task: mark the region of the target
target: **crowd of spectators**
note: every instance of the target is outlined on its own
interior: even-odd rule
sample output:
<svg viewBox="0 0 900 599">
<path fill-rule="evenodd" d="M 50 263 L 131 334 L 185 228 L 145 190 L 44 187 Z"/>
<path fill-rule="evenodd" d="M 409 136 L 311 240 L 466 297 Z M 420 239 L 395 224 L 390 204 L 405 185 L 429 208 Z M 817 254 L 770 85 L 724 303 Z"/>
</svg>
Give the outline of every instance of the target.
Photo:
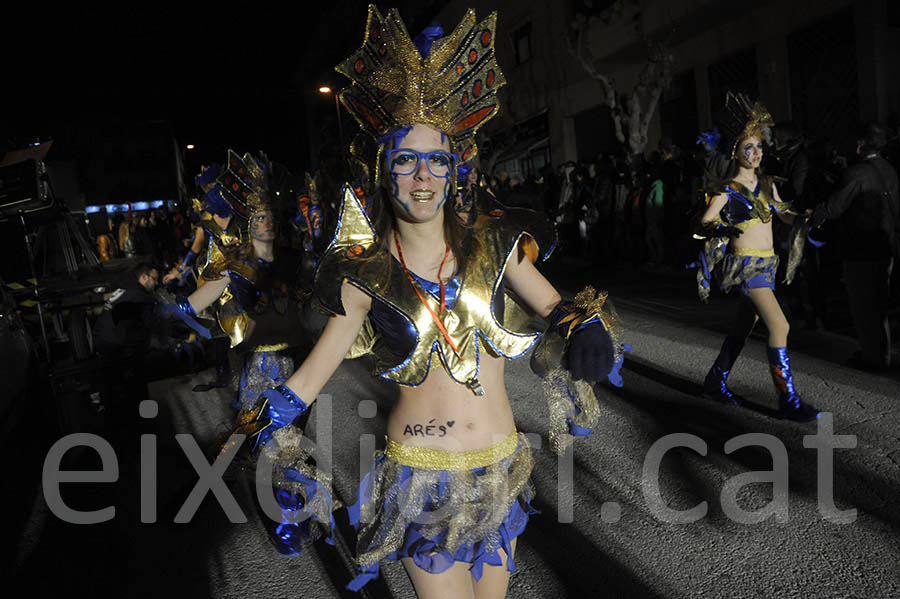
<svg viewBox="0 0 900 599">
<path fill-rule="evenodd" d="M 189 216 L 181 210 L 171 213 L 165 209 L 160 208 L 147 211 L 109 214 L 104 222 L 96 224 L 94 233 L 99 257 L 102 262 L 120 258 L 131 258 L 139 256 L 156 265 L 171 265 L 186 252 L 185 240 L 190 238 L 192 231 Z"/>
</svg>

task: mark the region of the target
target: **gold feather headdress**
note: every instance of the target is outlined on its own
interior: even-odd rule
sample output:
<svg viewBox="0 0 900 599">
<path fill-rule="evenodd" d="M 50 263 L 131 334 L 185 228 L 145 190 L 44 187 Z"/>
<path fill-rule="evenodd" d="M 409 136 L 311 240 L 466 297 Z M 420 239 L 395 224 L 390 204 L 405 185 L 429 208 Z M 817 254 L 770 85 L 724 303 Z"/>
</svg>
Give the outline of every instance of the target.
<svg viewBox="0 0 900 599">
<path fill-rule="evenodd" d="M 731 159 L 735 158 L 737 146 L 741 140 L 751 136 L 758 136 L 761 140 L 769 141 L 769 129 L 774 126 L 774 120 L 764 105 L 758 100 L 752 102 L 746 94 L 728 91 L 726 94 L 725 109 L 722 120 L 721 127 L 726 136 L 727 150 Z"/>
<path fill-rule="evenodd" d="M 391 9 L 384 18 L 374 5 L 369 5 L 365 35 L 362 46 L 336 67 L 336 71 L 349 78 L 351 83 L 338 94 L 342 104 L 359 123 L 364 133 L 373 140 L 380 140 L 393 129 L 418 123 L 429 125 L 449 136 L 453 150 L 458 153 L 462 162 L 472 161 L 478 153 L 474 135 L 478 129 L 499 111 L 497 92 L 506 82 L 497 62 L 494 48 L 497 14 L 493 12 L 481 22 L 476 22 L 475 12 L 470 8 L 452 34 L 435 40 L 424 57 L 411 38 L 396 9 Z M 351 153 L 362 158 L 364 141 L 358 138 L 351 146 Z"/>
</svg>

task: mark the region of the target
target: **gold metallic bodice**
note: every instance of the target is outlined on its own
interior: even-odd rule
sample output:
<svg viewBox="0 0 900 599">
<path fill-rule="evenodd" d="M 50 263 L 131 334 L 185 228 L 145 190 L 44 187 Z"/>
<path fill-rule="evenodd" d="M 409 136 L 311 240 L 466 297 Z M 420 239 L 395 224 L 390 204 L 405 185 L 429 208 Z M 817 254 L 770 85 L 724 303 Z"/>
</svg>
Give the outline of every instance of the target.
<svg viewBox="0 0 900 599">
<path fill-rule="evenodd" d="M 460 383 L 471 385 L 477 380 L 480 350 L 513 359 L 523 354 L 536 342 L 537 334 L 512 330 L 527 321 L 515 299 L 507 292 L 503 322 L 499 321 L 492 308 L 495 295 L 500 292 L 507 259 L 520 243 L 530 259 L 546 258 L 553 249 L 555 234 L 553 227 L 545 218 L 531 210 L 499 207 L 477 217 L 474 234 L 480 242 L 479 254 L 472 259 L 462 276 L 458 296 L 452 308 L 444 310 L 442 321 L 459 354 L 453 351 L 401 269 L 396 267 L 389 252 L 383 251 L 368 256 L 377 237 L 372 225 L 351 188 L 347 185 L 335 237 L 322 259 L 316 274 L 316 294 L 321 303 L 332 312 L 342 314 L 341 287 L 345 280 L 384 302 L 412 324 L 416 332 L 416 344 L 409 356 L 399 357 L 384 348 L 377 330 L 369 318 L 347 357 L 371 354 L 375 357 L 375 374 L 387 380 L 413 386 L 423 383 L 432 364 L 434 354 L 452 378 Z M 440 312 L 439 300 L 420 288 L 422 295 L 436 314 Z"/>
<path fill-rule="evenodd" d="M 736 227 L 744 231 L 758 224 L 771 222 L 774 212 L 784 212 L 790 208 L 789 203 L 777 201 L 774 196 L 773 187 L 775 181 L 781 179 L 772 176 L 760 175 L 759 180 L 759 196 L 754 195 L 753 192 L 738 182 L 732 181 L 713 190 L 707 194 L 707 206 L 716 195 L 723 194 L 729 195 L 729 201 L 713 222 L 723 222 Z M 752 205 L 749 209 L 740 202 L 734 205 L 730 193 L 725 187 L 730 187 L 746 199 Z"/>
</svg>

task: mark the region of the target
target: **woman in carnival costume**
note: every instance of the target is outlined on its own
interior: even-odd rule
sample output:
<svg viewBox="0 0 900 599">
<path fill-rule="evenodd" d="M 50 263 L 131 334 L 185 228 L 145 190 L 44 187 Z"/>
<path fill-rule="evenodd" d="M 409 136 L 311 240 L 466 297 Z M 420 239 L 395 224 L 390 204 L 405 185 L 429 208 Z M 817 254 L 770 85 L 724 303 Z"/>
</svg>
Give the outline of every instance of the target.
<svg viewBox="0 0 900 599">
<path fill-rule="evenodd" d="M 778 259 L 773 250 L 772 217 L 776 216 L 793 226 L 785 282 L 790 282 L 800 261 L 808 227 L 808 215 L 798 218 L 780 198 L 773 177 L 763 174 L 760 169 L 764 144 L 774 123 L 769 113 L 759 101 L 751 102 L 746 96 L 729 92 L 726 97 L 726 109 L 720 126 L 723 132 L 717 139 L 701 138 L 705 145 L 718 147 L 731 162 L 723 178 L 710 181 L 707 190 L 707 207 L 701 218 L 699 238 L 707 239 L 698 264 L 698 291 L 703 302 L 708 299 L 713 273 L 721 277 L 721 287 L 724 292 L 738 286 L 743 296 L 734 324 L 704 382 L 704 395 L 717 401 L 739 405 L 740 401 L 726 385 L 727 378 L 752 329 L 761 318 L 768 329 L 767 357 L 778 400 L 778 415 L 801 423 L 818 418 L 819 411 L 803 401 L 796 389 L 786 347 L 789 324 L 774 294 Z"/>
<path fill-rule="evenodd" d="M 351 522 L 358 530 L 357 560 L 361 571 L 348 587 L 356 591 L 377 576 L 380 560 L 402 561 L 420 597 L 503 597 L 514 565 L 514 547 L 531 513 L 532 487 L 529 481 L 533 460 L 524 434 L 517 433 L 504 382 L 504 359 L 521 357 L 541 339 L 532 361 L 550 402 L 551 445 L 562 451 L 574 436 L 588 435 L 599 410 L 589 382 L 609 377 L 617 382 L 624 347 L 615 340 L 612 312 L 603 310 L 606 295 L 589 288 L 567 303 L 532 263 L 548 256 L 556 240 L 552 226 L 534 211 L 505 208 L 482 197 L 465 216 L 454 210 L 460 164 L 476 158 L 475 131 L 498 111 L 497 90 L 505 82 L 494 55 L 496 12 L 479 23 L 470 9 L 450 36 L 434 25 L 413 42 L 395 9 L 384 17 L 370 5 L 364 43 L 336 69 L 352 81 L 339 98 L 362 127 L 352 147 L 355 156 L 372 156 L 365 210 L 350 185 L 346 185 L 336 235 L 319 263 L 315 291 L 318 300 L 333 314 L 308 358 L 284 384 L 262 394 L 256 419 L 244 428 L 257 446 L 284 448 L 295 442 L 299 433 L 294 425 L 345 357 L 373 355 L 376 376 L 399 385 L 399 399 L 388 418 L 386 448 L 376 453 L 373 468 L 360 484 L 358 502 L 349 509 Z M 522 331 L 530 309 L 551 321 L 551 330 L 543 336 Z"/>
<path fill-rule="evenodd" d="M 214 166 L 204 170 L 199 179 L 206 192 L 202 204 L 201 223 L 209 239 L 199 270 L 198 289 L 190 295 L 177 298 L 178 315 L 188 322 L 197 325 L 198 314 L 209 308 L 215 321 L 230 341 L 230 348 L 244 360 L 235 407 L 241 410 L 249 409 L 263 390 L 284 381 L 295 368 L 292 350 L 309 344 L 299 325 L 297 305 L 302 296 L 297 287 L 299 259 L 290 248 L 276 247 L 276 225 L 272 204 L 275 194 L 271 173 L 272 166 L 264 156 L 257 158 L 247 153 L 242 157 L 229 150 L 226 167 Z"/>
<path fill-rule="evenodd" d="M 276 246 L 276 222 L 273 204 L 277 196 L 289 201 L 295 194 L 278 181 L 289 181 L 289 177 L 276 177 L 273 173 L 274 166 L 265 156 L 239 155 L 229 149 L 226 165 L 206 168 L 197 180 L 206 194 L 195 206 L 209 241 L 200 265 L 197 290 L 188 296 L 178 296 L 173 312 L 198 332 L 205 331 L 199 319 L 209 314 L 228 338 L 231 352 L 243 362 L 233 408 L 238 409 L 237 424 L 239 429 L 257 416 L 257 402 L 262 392 L 282 384 L 295 369 L 297 353 L 312 344 L 299 319 L 300 303 L 309 296 L 301 288 L 301 263 L 298 253 L 289 247 Z M 268 519 L 265 510 L 262 514 L 268 533 L 276 545 L 297 544 L 318 536 L 332 526 L 330 494 L 318 491 L 320 485 L 312 481 L 328 479 L 305 465 L 306 453 L 298 457 L 292 449 L 290 454 L 274 452 L 269 457 L 280 464 L 290 463 L 293 468 L 281 468 L 281 475 L 273 480 L 275 497 L 285 510 L 302 495 L 309 511 L 325 521 L 317 525 L 314 518 L 301 525 L 287 525 Z M 309 481 L 309 491 L 302 481 Z"/>
</svg>

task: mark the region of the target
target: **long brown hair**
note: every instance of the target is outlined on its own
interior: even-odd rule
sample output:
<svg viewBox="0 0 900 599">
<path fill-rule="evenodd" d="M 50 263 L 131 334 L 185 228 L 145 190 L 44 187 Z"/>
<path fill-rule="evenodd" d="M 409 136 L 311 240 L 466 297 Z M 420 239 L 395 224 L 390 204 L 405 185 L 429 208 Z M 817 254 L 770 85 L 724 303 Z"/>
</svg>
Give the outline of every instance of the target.
<svg viewBox="0 0 900 599">
<path fill-rule="evenodd" d="M 444 216 L 443 226 L 444 234 L 444 240 L 450 248 L 456 261 L 458 273 L 464 273 L 471 259 L 477 254 L 479 247 L 478 241 L 473 233 L 472 218 L 463 219 L 456 209 L 452 196 L 445 200 L 443 208 Z M 366 255 L 372 257 L 381 252 L 390 252 L 391 232 L 394 227 L 396 218 L 391 201 L 385 189 L 379 188 L 372 194 L 367 196 L 367 205 L 371 204 L 371 216 L 376 235 L 376 242 Z"/>
</svg>

